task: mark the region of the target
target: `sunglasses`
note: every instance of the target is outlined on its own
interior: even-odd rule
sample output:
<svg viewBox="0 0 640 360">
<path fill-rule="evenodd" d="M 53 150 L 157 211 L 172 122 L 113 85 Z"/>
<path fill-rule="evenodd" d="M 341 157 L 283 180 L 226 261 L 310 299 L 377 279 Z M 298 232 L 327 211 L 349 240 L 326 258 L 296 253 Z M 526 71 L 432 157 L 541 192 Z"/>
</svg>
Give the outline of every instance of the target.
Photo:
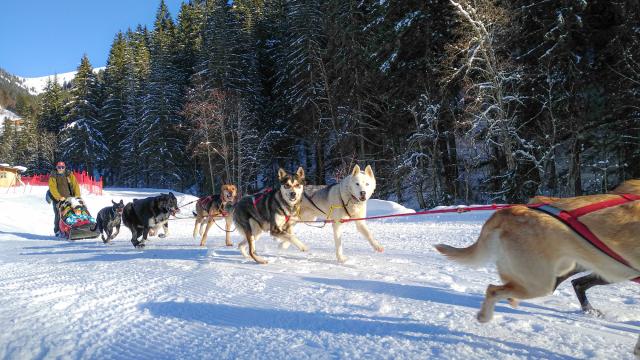
<svg viewBox="0 0 640 360">
<path fill-rule="evenodd" d="M 65 169 L 65 166 L 56 166 L 57 169 Z"/>
</svg>

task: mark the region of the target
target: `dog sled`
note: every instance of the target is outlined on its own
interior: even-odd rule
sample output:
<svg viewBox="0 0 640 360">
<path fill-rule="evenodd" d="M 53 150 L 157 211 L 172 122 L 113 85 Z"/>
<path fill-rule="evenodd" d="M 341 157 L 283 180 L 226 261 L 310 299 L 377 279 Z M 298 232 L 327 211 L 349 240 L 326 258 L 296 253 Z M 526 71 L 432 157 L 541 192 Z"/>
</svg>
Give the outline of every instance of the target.
<svg viewBox="0 0 640 360">
<path fill-rule="evenodd" d="M 82 199 L 80 198 L 68 198 L 58 204 L 59 217 L 60 217 L 59 225 L 60 231 L 63 237 L 69 240 L 78 240 L 98 237 L 101 233 L 97 230 L 96 219 L 92 217 Z"/>
</svg>

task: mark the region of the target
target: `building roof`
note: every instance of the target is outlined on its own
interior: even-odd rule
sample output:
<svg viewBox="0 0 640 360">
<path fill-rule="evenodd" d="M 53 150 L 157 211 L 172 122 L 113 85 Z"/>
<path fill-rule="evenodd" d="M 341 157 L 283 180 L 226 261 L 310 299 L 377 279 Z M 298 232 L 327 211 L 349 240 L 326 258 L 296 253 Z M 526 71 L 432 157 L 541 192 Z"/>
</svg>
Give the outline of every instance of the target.
<svg viewBox="0 0 640 360">
<path fill-rule="evenodd" d="M 0 163 L 0 170 L 15 172 L 24 172 L 28 169 L 26 167 L 22 166 L 11 166 L 8 164 L 4 163 Z"/>
</svg>

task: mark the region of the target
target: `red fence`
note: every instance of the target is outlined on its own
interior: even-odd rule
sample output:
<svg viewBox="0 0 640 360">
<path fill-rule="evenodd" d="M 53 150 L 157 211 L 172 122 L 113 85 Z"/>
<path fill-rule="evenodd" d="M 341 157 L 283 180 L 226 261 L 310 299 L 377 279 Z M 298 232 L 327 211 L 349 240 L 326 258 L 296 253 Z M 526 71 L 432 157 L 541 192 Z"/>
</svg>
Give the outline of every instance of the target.
<svg viewBox="0 0 640 360">
<path fill-rule="evenodd" d="M 77 172 L 73 171 L 74 175 L 81 189 L 91 194 L 102 195 L 103 183 L 102 177 L 96 180 L 92 177 L 88 175 L 85 171 L 81 172 Z M 24 176 L 21 178 L 23 183 L 26 185 L 37 186 L 48 186 L 49 174 L 43 175 Z M 14 186 L 20 185 L 19 183 Z"/>
</svg>

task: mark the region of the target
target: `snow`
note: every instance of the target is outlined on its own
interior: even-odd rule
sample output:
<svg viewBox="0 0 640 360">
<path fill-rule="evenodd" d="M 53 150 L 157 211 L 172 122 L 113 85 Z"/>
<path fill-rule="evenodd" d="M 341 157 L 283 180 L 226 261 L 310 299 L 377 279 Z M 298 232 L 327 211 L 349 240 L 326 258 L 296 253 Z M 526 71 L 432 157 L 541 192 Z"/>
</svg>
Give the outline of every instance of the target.
<svg viewBox="0 0 640 360">
<path fill-rule="evenodd" d="M 307 254 L 292 248 L 282 251 L 267 235 L 258 241 L 257 251 L 271 262 L 263 266 L 243 258 L 237 249 L 224 247 L 223 233 L 213 226 L 205 249 L 191 238 L 192 219 L 171 221 L 169 238 L 152 240 L 145 250 L 134 249 L 129 242 L 130 232 L 124 227 L 110 246 L 97 239 L 69 242 L 51 238 L 52 209 L 44 200 L 45 187 L 35 187 L 23 192 L 0 190 L 0 328 L 0 358 L 219 359 L 417 359 L 436 358 L 459 359 L 565 359 L 576 358 L 631 359 L 638 331 L 637 286 L 631 283 L 597 287 L 588 292 L 592 303 L 606 313 L 604 320 L 582 314 L 569 283 L 564 283 L 552 296 L 523 302 L 516 310 L 503 303 L 498 304 L 494 321 L 480 325 L 475 319 L 487 284 L 499 282 L 493 268 L 474 270 L 446 261 L 431 245 L 442 242 L 460 247 L 474 241 L 490 212 L 456 213 L 368 222 L 371 230 L 385 247 L 384 254 L 376 254 L 348 223 L 343 236 L 348 263 L 338 264 L 335 259 L 331 229 L 298 225 L 294 230 L 311 249 Z M 93 215 L 113 200 L 140 198 L 157 194 L 159 189 L 107 189 L 102 196 L 85 195 L 85 199 Z M 370 201 L 371 215 L 386 211 L 397 213 L 411 211 L 393 203 Z M 180 205 L 196 198 L 176 193 Z M 182 209 L 180 216 L 191 215 L 192 203 Z M 240 238 L 234 233 L 232 237 L 236 245 Z"/>
<path fill-rule="evenodd" d="M 421 14 L 421 11 L 416 11 L 410 13 L 406 15 L 403 19 L 396 23 L 395 28 L 395 32 L 399 32 L 409 26 L 410 26 L 413 21 L 417 16 Z"/>
<path fill-rule="evenodd" d="M 49 79 L 53 80 L 56 75 L 58 84 L 63 85 L 66 83 L 68 83 L 75 78 L 77 71 L 72 71 L 54 75 L 50 75 L 39 77 L 30 77 L 32 78 L 18 77 L 22 82 L 23 87 L 25 87 L 30 93 L 35 95 L 39 94 L 43 92 Z M 95 73 L 105 69 L 105 67 L 94 68 Z"/>
<path fill-rule="evenodd" d="M 21 117 L 11 111 L 0 106 L 0 135 L 3 134 L 4 130 L 4 125 L 5 121 L 10 120 L 14 120 L 21 119 Z"/>
<path fill-rule="evenodd" d="M 21 117 L 11 111 L 0 106 L 0 123 L 2 123 L 6 120 L 12 120 L 21 119 Z"/>
</svg>

